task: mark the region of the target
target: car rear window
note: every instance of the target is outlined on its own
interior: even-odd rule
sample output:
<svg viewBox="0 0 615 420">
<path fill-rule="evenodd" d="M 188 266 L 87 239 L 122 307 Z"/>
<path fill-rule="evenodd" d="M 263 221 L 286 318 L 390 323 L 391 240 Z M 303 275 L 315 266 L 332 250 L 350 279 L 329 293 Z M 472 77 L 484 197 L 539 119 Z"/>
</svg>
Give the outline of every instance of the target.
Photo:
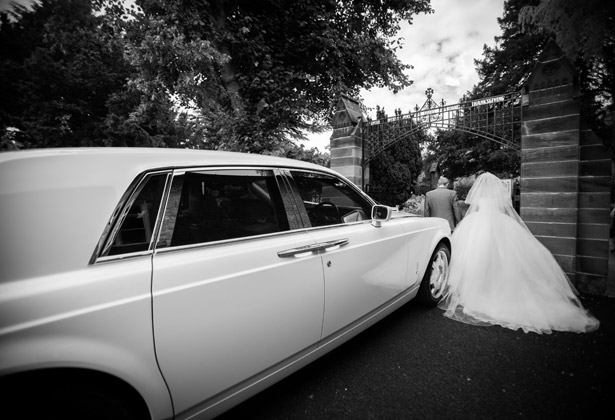
<svg viewBox="0 0 615 420">
<path fill-rule="evenodd" d="M 190 172 L 174 176 L 157 247 L 160 248 L 203 243 L 268 234 L 289 230 L 289 226 L 280 194 L 273 171 L 250 169 L 230 170 L 210 170 Z"/>
<path fill-rule="evenodd" d="M 111 232 L 109 239 L 101 254 L 103 256 L 109 256 L 136 252 L 147 251 L 150 247 L 164 191 L 167 175 L 168 174 L 155 174 L 146 176 L 133 193 L 123 209 L 121 214 L 116 223 L 115 227 Z"/>
</svg>

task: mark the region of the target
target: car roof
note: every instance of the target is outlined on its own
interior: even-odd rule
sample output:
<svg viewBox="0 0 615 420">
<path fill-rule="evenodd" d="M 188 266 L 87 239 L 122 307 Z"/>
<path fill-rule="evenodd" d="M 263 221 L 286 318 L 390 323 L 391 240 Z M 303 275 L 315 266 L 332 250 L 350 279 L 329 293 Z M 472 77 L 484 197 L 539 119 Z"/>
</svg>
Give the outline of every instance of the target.
<svg viewBox="0 0 615 420">
<path fill-rule="evenodd" d="M 170 167 L 176 167 L 200 165 L 218 165 L 222 164 L 235 165 L 251 165 L 284 166 L 302 168 L 320 169 L 324 167 L 302 161 L 274 156 L 235 152 L 189 149 L 147 148 L 113 147 L 92 147 L 90 148 L 56 148 L 13 151 L 0 153 L 0 164 L 7 161 L 13 161 L 29 159 L 51 158 L 72 160 L 76 158 L 81 159 L 97 159 L 108 160 L 121 159 L 124 165 L 140 166 L 145 163 L 148 168 L 153 166 Z"/>
<path fill-rule="evenodd" d="M 0 153 L 0 194 L 31 191 L 78 184 L 82 186 L 101 182 L 111 187 L 121 189 L 123 193 L 130 183 L 139 174 L 145 171 L 190 167 L 237 166 L 281 167 L 323 171 L 339 175 L 328 168 L 318 165 L 293 159 L 263 155 L 233 152 L 187 149 L 137 148 L 58 148 L 25 150 Z"/>
<path fill-rule="evenodd" d="M 335 173 L 327 168 L 314 164 L 286 158 L 231 152 L 180 149 L 140 148 L 68 148 L 64 149 L 43 149 L 0 153 L 0 237 L 4 241 L 0 251 L 0 282 L 12 279 L 48 274 L 86 267 L 112 213 L 123 195 L 137 176 L 145 171 L 188 167 L 237 166 L 279 167 L 321 171 Z"/>
</svg>

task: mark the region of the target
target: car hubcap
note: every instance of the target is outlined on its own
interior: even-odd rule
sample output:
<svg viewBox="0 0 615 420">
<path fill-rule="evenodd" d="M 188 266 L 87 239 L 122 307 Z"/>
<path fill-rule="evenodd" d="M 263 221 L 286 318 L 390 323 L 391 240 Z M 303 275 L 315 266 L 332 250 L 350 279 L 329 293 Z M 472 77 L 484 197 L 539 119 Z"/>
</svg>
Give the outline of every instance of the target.
<svg viewBox="0 0 615 420">
<path fill-rule="evenodd" d="M 448 269 L 449 263 L 447 253 L 443 250 L 439 250 L 435 256 L 432 262 L 432 267 L 430 281 L 430 285 L 432 296 L 436 299 L 441 297 L 443 293 L 445 288 L 446 280 L 448 273 Z"/>
</svg>

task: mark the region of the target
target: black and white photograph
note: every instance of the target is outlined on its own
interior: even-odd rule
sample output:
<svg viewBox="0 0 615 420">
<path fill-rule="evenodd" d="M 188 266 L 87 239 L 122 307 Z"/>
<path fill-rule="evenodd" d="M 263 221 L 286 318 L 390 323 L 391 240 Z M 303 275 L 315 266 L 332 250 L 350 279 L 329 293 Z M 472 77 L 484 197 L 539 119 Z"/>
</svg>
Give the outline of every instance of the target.
<svg viewBox="0 0 615 420">
<path fill-rule="evenodd" d="M 615 2 L 608 0 L 73 0 L 0 0 L 0 372 L 1 418 L 35 420 L 542 420 L 611 419 L 615 411 Z"/>
</svg>

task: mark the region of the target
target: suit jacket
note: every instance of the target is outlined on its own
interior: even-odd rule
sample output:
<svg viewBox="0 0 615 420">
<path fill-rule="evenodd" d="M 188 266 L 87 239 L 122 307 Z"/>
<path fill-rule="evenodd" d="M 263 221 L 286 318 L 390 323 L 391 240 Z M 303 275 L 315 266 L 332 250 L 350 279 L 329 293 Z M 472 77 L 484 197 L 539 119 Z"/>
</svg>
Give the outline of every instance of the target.
<svg viewBox="0 0 615 420">
<path fill-rule="evenodd" d="M 458 201 L 457 194 L 455 191 L 444 187 L 439 187 L 434 190 L 427 192 L 424 207 L 424 217 L 439 217 L 448 220 L 451 230 L 453 230 L 456 224 L 460 222 L 462 217 L 457 201 Z"/>
</svg>

